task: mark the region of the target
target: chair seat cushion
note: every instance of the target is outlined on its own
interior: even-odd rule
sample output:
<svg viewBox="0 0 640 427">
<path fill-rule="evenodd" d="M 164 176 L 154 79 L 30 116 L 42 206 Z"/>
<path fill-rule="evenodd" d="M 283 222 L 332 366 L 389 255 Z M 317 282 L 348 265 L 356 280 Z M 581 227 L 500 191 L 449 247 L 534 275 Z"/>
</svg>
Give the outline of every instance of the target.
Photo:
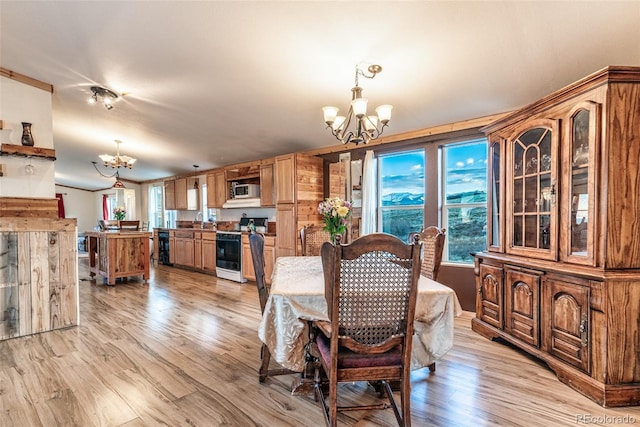
<svg viewBox="0 0 640 427">
<path fill-rule="evenodd" d="M 400 365 L 402 361 L 402 346 L 399 345 L 387 352 L 378 354 L 360 354 L 340 346 L 338 353 L 338 368 L 359 368 L 370 367 L 393 366 Z M 330 339 L 320 332 L 316 337 L 316 344 L 322 358 L 327 366 L 331 365 L 330 346 Z"/>
</svg>

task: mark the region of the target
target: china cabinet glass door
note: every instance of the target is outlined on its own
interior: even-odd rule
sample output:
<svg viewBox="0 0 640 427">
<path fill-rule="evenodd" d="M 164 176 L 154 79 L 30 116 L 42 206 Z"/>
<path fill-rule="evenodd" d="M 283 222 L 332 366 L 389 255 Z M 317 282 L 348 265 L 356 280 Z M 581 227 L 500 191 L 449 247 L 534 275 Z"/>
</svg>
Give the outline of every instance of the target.
<svg viewBox="0 0 640 427">
<path fill-rule="evenodd" d="M 501 166 L 501 162 L 504 157 L 504 142 L 501 140 L 494 140 L 489 143 L 489 180 L 488 203 L 489 207 L 488 242 L 488 250 L 502 252 L 503 250 L 503 243 L 502 236 L 504 227 L 503 202 L 503 191 L 500 191 L 504 181 L 503 170 Z"/>
<path fill-rule="evenodd" d="M 597 149 L 596 139 L 598 135 L 598 105 L 591 102 L 585 102 L 575 107 L 570 114 L 570 135 L 568 159 L 570 158 L 567 189 L 569 188 L 567 204 L 569 213 L 569 221 L 567 225 L 567 246 L 564 251 L 565 257 L 568 261 L 586 264 L 594 264 L 594 232 L 596 219 L 594 201 L 595 169 Z"/>
<path fill-rule="evenodd" d="M 549 259 L 556 259 L 557 250 L 556 223 L 557 219 L 556 194 L 556 160 L 557 141 L 556 122 L 544 121 L 545 123 L 522 132 L 511 143 L 509 176 L 511 177 L 510 208 L 511 219 L 508 252 L 519 254 L 527 254 Z"/>
</svg>

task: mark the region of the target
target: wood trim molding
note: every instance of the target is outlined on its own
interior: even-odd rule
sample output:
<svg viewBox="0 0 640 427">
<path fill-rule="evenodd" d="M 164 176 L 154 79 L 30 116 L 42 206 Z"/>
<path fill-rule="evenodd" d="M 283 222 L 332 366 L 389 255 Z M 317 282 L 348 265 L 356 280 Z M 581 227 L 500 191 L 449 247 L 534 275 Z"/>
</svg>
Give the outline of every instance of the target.
<svg viewBox="0 0 640 427">
<path fill-rule="evenodd" d="M 38 80 L 16 72 L 0 67 L 0 75 L 20 82 L 29 85 L 46 91 L 52 93 L 55 91 L 53 85 Z"/>
<path fill-rule="evenodd" d="M 346 152 L 371 147 L 376 147 L 382 145 L 412 140 L 419 138 L 483 127 L 498 120 L 512 112 L 507 112 L 478 118 L 420 129 L 387 136 L 371 142 L 365 145 L 357 145 L 349 144 L 345 145 L 341 144 L 323 148 L 305 151 L 304 154 L 317 156 L 341 152 Z"/>
</svg>

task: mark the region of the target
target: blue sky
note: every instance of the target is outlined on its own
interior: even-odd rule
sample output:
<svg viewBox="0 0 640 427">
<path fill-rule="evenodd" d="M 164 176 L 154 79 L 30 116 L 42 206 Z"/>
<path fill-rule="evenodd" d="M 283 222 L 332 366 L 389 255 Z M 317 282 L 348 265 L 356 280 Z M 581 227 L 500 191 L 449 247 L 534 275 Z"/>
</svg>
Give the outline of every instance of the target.
<svg viewBox="0 0 640 427">
<path fill-rule="evenodd" d="M 477 144 L 458 146 L 451 146 L 447 149 L 446 168 L 448 172 L 447 194 L 452 194 L 480 189 L 486 191 L 486 175 L 487 151 L 485 140 L 478 140 Z M 424 180 L 424 150 L 393 155 L 380 156 L 379 170 L 382 175 L 382 196 L 392 193 L 399 193 L 406 192 L 419 194 L 423 192 Z"/>
</svg>

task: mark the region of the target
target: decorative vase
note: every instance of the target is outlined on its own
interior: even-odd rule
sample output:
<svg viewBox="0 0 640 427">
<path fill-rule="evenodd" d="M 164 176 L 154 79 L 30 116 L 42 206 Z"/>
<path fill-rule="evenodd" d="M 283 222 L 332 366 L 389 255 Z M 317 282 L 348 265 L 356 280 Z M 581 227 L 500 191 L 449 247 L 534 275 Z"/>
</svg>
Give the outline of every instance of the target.
<svg viewBox="0 0 640 427">
<path fill-rule="evenodd" d="M 23 130 L 22 138 L 21 141 L 22 145 L 27 146 L 34 146 L 34 140 L 31 131 L 31 129 L 32 123 L 22 122 Z"/>
</svg>

